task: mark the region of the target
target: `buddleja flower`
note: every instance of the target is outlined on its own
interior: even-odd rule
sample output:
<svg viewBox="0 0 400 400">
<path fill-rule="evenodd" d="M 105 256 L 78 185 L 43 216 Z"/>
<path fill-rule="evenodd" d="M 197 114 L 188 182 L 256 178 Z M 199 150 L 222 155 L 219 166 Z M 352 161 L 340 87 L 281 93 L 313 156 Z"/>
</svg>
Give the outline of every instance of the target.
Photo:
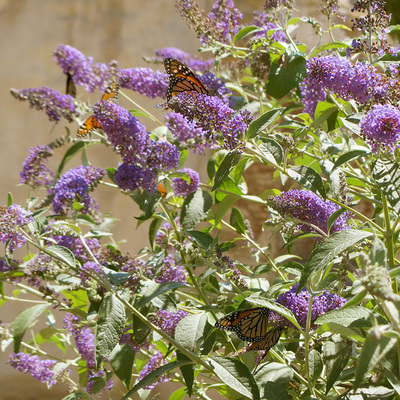
<svg viewBox="0 0 400 400">
<path fill-rule="evenodd" d="M 297 321 L 302 328 L 306 327 L 310 299 L 311 297 L 310 293 L 304 288 L 296 295 L 298 284 L 295 284 L 292 289 L 280 295 L 276 301 L 290 310 L 295 316 Z M 324 291 L 323 293 L 313 298 L 311 320 L 311 326 L 313 329 L 316 327 L 313 323 L 318 317 L 328 312 L 339 308 L 345 304 L 346 300 L 338 295 L 327 292 L 329 291 Z M 291 323 L 279 314 L 273 311 L 271 311 L 268 318 L 269 322 L 275 326 L 291 326 Z"/>
<path fill-rule="evenodd" d="M 331 215 L 339 209 L 337 205 L 328 200 L 323 200 L 311 191 L 292 190 L 284 192 L 279 196 L 269 198 L 269 202 L 272 208 L 276 210 L 282 217 L 286 217 L 295 218 L 308 224 L 297 223 L 297 228 L 306 232 L 314 232 L 316 231 L 310 224 L 314 225 L 326 233 L 327 233 L 327 224 Z M 330 233 L 336 232 L 344 229 L 348 229 L 347 220 L 351 216 L 346 212 L 339 216 L 330 228 Z"/>
<path fill-rule="evenodd" d="M 160 71 L 154 71 L 149 68 L 131 68 L 127 69 L 121 69 L 118 73 L 118 80 L 121 87 L 133 90 L 152 99 L 157 97 L 166 98 L 166 94 L 168 86 L 168 82 L 167 73 Z"/>
<path fill-rule="evenodd" d="M 137 379 L 138 382 L 142 380 L 149 374 L 159 367 L 166 364 L 166 360 L 164 358 L 163 354 L 159 351 L 157 351 L 157 353 L 149 359 L 148 363 L 144 366 L 142 370 L 140 371 L 139 376 Z M 153 389 L 156 385 L 160 383 L 164 383 L 168 382 L 168 379 L 166 375 L 162 375 L 157 381 L 144 387 L 146 389 Z"/>
<path fill-rule="evenodd" d="M 71 96 L 62 94 L 56 90 L 43 86 L 42 87 L 17 90 L 11 88 L 10 93 L 19 100 L 28 101 L 31 107 L 40 110 L 44 110 L 49 118 L 50 121 L 59 121 L 63 117 L 71 122 L 80 115 L 74 102 L 74 98 Z"/>
<path fill-rule="evenodd" d="M 162 329 L 166 333 L 170 336 L 174 337 L 176 327 L 179 321 L 189 314 L 187 311 L 179 310 L 175 313 L 165 310 L 159 310 L 154 313 L 156 314 L 149 317 L 150 321 L 154 324 Z"/>
<path fill-rule="evenodd" d="M 163 266 L 161 268 L 155 280 L 157 283 L 172 282 L 179 282 L 185 284 L 187 280 L 184 267 L 182 265 L 176 264 L 173 253 L 164 258 Z"/>
<path fill-rule="evenodd" d="M 30 153 L 23 164 L 23 168 L 20 174 L 20 183 L 29 185 L 33 188 L 42 187 L 46 187 L 51 184 L 54 180 L 55 176 L 55 172 L 53 171 L 45 165 L 49 157 L 53 156 L 53 152 L 49 146 L 45 145 L 39 145 L 30 149 Z"/>
<path fill-rule="evenodd" d="M 55 371 L 54 373 L 53 368 L 58 361 L 52 360 L 45 360 L 36 355 L 32 355 L 28 353 L 21 353 L 11 353 L 9 356 L 8 362 L 11 366 L 19 371 L 24 373 L 28 373 L 35 379 L 43 383 L 45 383 L 50 387 L 54 384 L 58 383 L 62 380 L 60 376 L 56 376 Z M 66 373 L 70 371 L 65 371 Z M 62 376 L 65 377 L 65 374 Z"/>
<path fill-rule="evenodd" d="M 148 192 L 152 192 L 156 190 L 156 182 L 157 176 L 154 170 L 148 169 L 143 169 L 142 167 L 132 164 L 121 163 L 118 168 L 114 175 L 114 179 L 116 183 L 121 189 L 125 190 L 134 191 L 140 187 Z"/>
<path fill-rule="evenodd" d="M 184 178 L 174 177 L 172 179 L 172 188 L 174 192 L 175 196 L 181 197 L 185 197 L 194 192 L 198 189 L 200 182 L 199 174 L 195 171 L 189 168 L 184 168 L 176 172 L 184 173 L 188 175 L 189 181 Z"/>
<path fill-rule="evenodd" d="M 98 239 L 94 238 L 85 238 L 86 247 L 83 243 L 81 239 L 77 237 L 66 235 L 52 235 L 51 238 L 55 241 L 57 245 L 65 247 L 69 249 L 74 255 L 77 258 L 84 263 L 92 259 L 87 249 L 87 246 L 92 254 L 98 257 L 101 249 L 101 245 Z"/>
<path fill-rule="evenodd" d="M 88 58 L 78 50 L 68 45 L 60 44 L 54 51 L 53 56 L 54 60 L 59 64 L 65 74 L 70 74 L 75 84 L 84 87 L 87 91 L 91 93 L 97 88 L 104 91 L 106 87 L 112 79 L 112 72 L 116 67 L 115 62 L 113 62 L 109 65 L 98 63 L 94 63 L 92 58 Z"/>
<path fill-rule="evenodd" d="M 375 105 L 360 122 L 361 133 L 369 144 L 370 144 L 373 152 L 377 153 L 380 147 L 388 148 L 391 153 L 398 145 L 397 143 L 400 139 L 400 112 L 398 108 L 388 104 L 389 105 Z"/>
<path fill-rule="evenodd" d="M 214 4 L 212 10 L 208 15 L 209 20 L 215 25 L 215 30 L 211 38 L 204 35 L 201 39 L 202 44 L 205 45 L 212 43 L 212 39 L 228 44 L 232 41 L 233 36 L 239 31 L 239 25 L 243 15 L 235 8 L 232 0 L 217 0 Z"/>
<path fill-rule="evenodd" d="M 177 139 L 180 144 L 180 148 L 188 148 L 192 150 L 196 153 L 204 153 L 206 148 L 214 148 L 215 144 L 212 138 L 207 138 L 206 131 L 198 127 L 196 122 L 191 121 L 181 114 L 172 112 L 165 115 L 166 125 L 171 132 L 173 136 Z"/>
<path fill-rule="evenodd" d="M 220 99 L 216 97 L 207 95 L 183 92 L 172 99 L 169 103 L 170 108 L 174 111 L 182 114 L 191 120 L 198 120 L 198 126 L 207 132 L 207 137 L 213 136 L 223 139 L 225 148 L 234 149 L 239 145 L 241 136 L 246 130 L 251 121 L 252 117 L 248 111 L 242 111 L 236 113 Z"/>
<path fill-rule="evenodd" d="M 54 188 L 53 210 L 58 214 L 65 214 L 75 201 L 83 202 L 83 208 L 79 211 L 86 215 L 90 210 L 91 200 L 88 193 L 93 190 L 106 173 L 104 169 L 99 168 L 92 166 L 79 166 L 79 167 L 69 170 L 59 179 Z"/>
<path fill-rule="evenodd" d="M 26 240 L 22 233 L 18 232 L 18 228 L 26 225 L 33 221 L 33 219 L 28 211 L 18 205 L 15 204 L 8 207 L 0 207 L 0 241 L 8 245 L 10 250 L 14 250 L 15 248 L 19 248 L 25 244 Z"/>
<path fill-rule="evenodd" d="M 167 48 L 160 49 L 156 51 L 156 55 L 162 62 L 166 58 L 172 58 L 178 60 L 187 66 L 192 70 L 196 72 L 203 72 L 203 73 L 208 71 L 212 68 L 213 64 L 213 59 L 205 60 L 201 60 L 196 57 L 189 54 L 179 49 L 172 47 L 165 47 Z"/>
<path fill-rule="evenodd" d="M 306 77 L 300 85 L 301 96 L 304 106 L 304 112 L 314 116 L 315 110 L 317 105 L 320 101 L 324 101 L 326 98 L 326 94 L 323 87 L 320 85 L 316 85 L 314 81 L 310 77 Z"/>
<path fill-rule="evenodd" d="M 362 104 L 371 99 L 371 94 L 375 94 L 379 98 L 383 97 L 382 88 L 380 87 L 381 77 L 376 71 L 375 67 L 370 67 L 358 62 L 354 65 L 348 60 L 344 58 L 331 56 L 309 59 L 306 64 L 309 82 L 310 86 L 315 85 L 319 85 L 324 88 L 330 90 L 338 96 L 345 100 L 349 100 L 353 99 Z"/>
<path fill-rule="evenodd" d="M 277 26 L 277 25 L 272 22 L 270 22 L 268 17 L 266 13 L 261 11 L 253 11 L 253 20 L 252 25 L 262 28 L 262 31 L 254 33 L 254 37 L 267 37 L 268 31 L 272 30 L 276 30 L 276 31 L 271 34 L 271 39 L 278 41 L 286 42 L 287 40 L 286 34 L 281 30 L 277 30 Z"/>
</svg>

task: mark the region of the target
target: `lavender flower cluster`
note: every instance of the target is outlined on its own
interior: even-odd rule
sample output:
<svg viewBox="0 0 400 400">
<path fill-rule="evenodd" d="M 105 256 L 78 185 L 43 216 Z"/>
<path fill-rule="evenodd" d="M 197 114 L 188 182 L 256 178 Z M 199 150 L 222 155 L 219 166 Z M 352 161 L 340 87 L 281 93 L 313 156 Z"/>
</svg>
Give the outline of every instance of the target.
<svg viewBox="0 0 400 400">
<path fill-rule="evenodd" d="M 188 178 L 188 182 L 185 178 L 172 177 L 172 186 L 175 196 L 180 197 L 185 197 L 194 192 L 198 189 L 200 183 L 199 174 L 195 171 L 189 168 L 184 168 L 176 172 L 178 172 L 187 174 Z"/>
<path fill-rule="evenodd" d="M 280 295 L 276 301 L 290 310 L 295 316 L 297 321 L 302 328 L 306 327 L 307 318 L 311 296 L 309 292 L 304 288 L 297 294 L 298 284 L 295 284 L 290 290 Z M 313 329 L 316 327 L 313 323 L 318 317 L 332 310 L 338 309 L 347 301 L 342 297 L 338 295 L 325 291 L 321 294 L 312 298 L 311 325 Z M 283 316 L 273 311 L 271 311 L 268 318 L 269 322 L 273 325 L 277 327 L 292 326 Z"/>
<path fill-rule="evenodd" d="M 0 207 L 0 241 L 8 245 L 9 249 L 12 250 L 19 248 L 25 244 L 26 240 L 23 234 L 18 231 L 18 228 L 26 225 L 33 221 L 33 219 L 29 212 L 25 210 L 25 209 L 18 205 L 15 204 L 8 207 Z"/>
<path fill-rule="evenodd" d="M 71 208 L 73 203 L 77 201 L 82 203 L 83 207 L 80 211 L 81 213 L 86 214 L 90 212 L 90 208 L 92 204 L 92 200 L 89 195 L 89 192 L 93 190 L 106 173 L 104 169 L 99 168 L 92 166 L 80 166 L 66 172 L 57 182 L 54 188 L 53 210 L 59 214 L 64 214 Z"/>
<path fill-rule="evenodd" d="M 234 149 L 238 147 L 240 142 L 241 137 L 247 129 L 252 119 L 251 114 L 247 110 L 236 113 L 230 107 L 217 97 L 188 92 L 183 92 L 173 98 L 169 103 L 170 108 L 174 111 L 179 113 L 191 120 L 195 119 L 197 122 L 197 126 L 206 132 L 207 139 L 212 141 L 217 137 L 223 139 L 225 148 L 230 149 Z"/>
<path fill-rule="evenodd" d="M 328 200 L 323 200 L 311 191 L 290 190 L 278 196 L 269 198 L 269 202 L 272 208 L 276 210 L 282 217 L 291 217 L 307 223 L 308 224 L 298 223 L 297 228 L 305 232 L 317 232 L 310 224 L 314 225 L 326 233 L 328 233 L 327 223 L 331 215 L 339 209 L 337 205 Z M 347 221 L 350 217 L 349 212 L 345 212 L 336 219 L 330 229 L 330 234 L 344 229 L 348 229 Z"/>
</svg>

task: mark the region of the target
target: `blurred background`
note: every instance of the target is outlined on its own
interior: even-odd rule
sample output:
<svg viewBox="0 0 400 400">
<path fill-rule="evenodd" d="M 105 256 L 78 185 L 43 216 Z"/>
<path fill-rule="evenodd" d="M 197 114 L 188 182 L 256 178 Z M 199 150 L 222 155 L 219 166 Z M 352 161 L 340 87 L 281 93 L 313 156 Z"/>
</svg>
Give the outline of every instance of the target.
<svg viewBox="0 0 400 400">
<path fill-rule="evenodd" d="M 1 122 L 0 147 L 0 180 L 1 184 L 0 204 L 7 204 L 7 193 L 12 192 L 14 203 L 25 205 L 29 187 L 18 185 L 22 164 L 29 152 L 30 147 L 51 142 L 65 133 L 65 119 L 56 124 L 49 122 L 44 112 L 30 109 L 27 102 L 19 102 L 9 94 L 10 88 L 20 89 L 45 85 L 64 93 L 66 77 L 52 59 L 53 50 L 60 44 L 67 44 L 75 47 L 96 62 L 108 63 L 115 58 L 121 68 L 149 66 L 141 57 L 154 57 L 154 50 L 166 47 L 176 47 L 195 55 L 200 44 L 194 32 L 188 28 L 175 9 L 175 0 L 0 0 L 0 34 L 1 48 L 0 93 L 0 118 Z M 137 230 L 135 216 L 139 215 L 138 209 L 130 198 L 101 187 L 95 191 L 103 212 L 121 220 L 113 229 L 115 241 L 126 239 L 126 243 L 122 244 L 122 250 L 132 255 L 148 244 L 147 227 L 144 223 Z M 0 353 L 0 400 L 60 399 L 66 395 L 66 387 L 56 387 L 49 392 L 44 385 L 27 375 L 18 372 L 6 364 L 8 353 L 13 350 L 10 346 Z M 118 165 L 118 157 L 110 150 L 95 146 L 89 149 L 89 160 L 94 166 L 106 167 Z M 235 6 L 243 13 L 245 21 L 252 19 L 252 10 L 261 10 L 265 0 L 235 0 Z M 273 177 L 267 169 L 255 167 L 251 172 L 251 181 L 258 184 L 258 194 L 267 188 Z M 319 0 L 299 0 L 295 5 L 300 14 L 318 18 Z M 154 109 L 154 105 L 161 102 L 159 99 L 151 100 L 130 91 L 126 93 L 162 120 L 164 111 L 160 109 Z M 11 322 L 23 308 L 20 304 L 8 302 L 0 309 L 0 321 Z M 245 216 L 256 215 L 255 228 L 256 241 L 261 234 L 261 228 L 266 215 L 264 210 L 249 208 L 244 211 Z M 190 157 L 189 166 L 198 171 L 205 177 L 205 157 Z M 89 95 L 79 86 L 77 95 L 95 102 L 100 99 L 101 93 L 96 92 Z M 209 0 L 199 0 L 200 7 L 209 12 L 214 2 Z M 298 31 L 298 40 L 305 43 L 311 32 Z M 55 169 L 66 147 L 53 156 L 53 165 Z M 120 103 L 126 107 L 133 107 L 120 95 Z M 79 126 L 69 123 L 69 128 L 74 135 Z M 351 9 L 352 3 L 344 3 L 345 14 Z M 154 127 L 148 121 L 142 119 L 149 131 Z M 76 160 L 66 168 L 75 167 L 80 160 Z M 265 237 L 261 242 L 267 243 L 268 239 L 264 232 Z M 259 211 L 263 213 L 257 220 Z M 6 293 L 11 294 L 9 287 Z"/>
</svg>

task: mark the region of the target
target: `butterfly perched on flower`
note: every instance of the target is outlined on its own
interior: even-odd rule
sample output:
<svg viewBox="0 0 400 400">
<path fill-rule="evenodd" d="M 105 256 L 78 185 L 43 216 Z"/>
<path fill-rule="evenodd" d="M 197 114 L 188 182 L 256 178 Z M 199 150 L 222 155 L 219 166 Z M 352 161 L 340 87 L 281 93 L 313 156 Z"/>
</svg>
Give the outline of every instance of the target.
<svg viewBox="0 0 400 400">
<path fill-rule="evenodd" d="M 197 92 L 197 93 L 209 95 L 209 93 L 200 80 L 189 68 L 179 61 L 175 59 L 169 58 L 164 59 L 164 66 L 166 71 L 169 76 L 170 81 L 168 89 L 166 94 L 167 102 L 173 97 L 180 93 L 185 92 Z"/>
<path fill-rule="evenodd" d="M 239 338 L 245 341 L 252 342 L 259 342 L 264 338 L 268 330 L 268 317 L 270 312 L 269 308 L 261 307 L 236 311 L 223 317 L 216 322 L 215 327 L 224 330 L 234 331 Z"/>
<path fill-rule="evenodd" d="M 78 129 L 77 136 L 82 137 L 87 135 L 96 129 L 101 129 L 101 126 L 97 120 L 94 115 L 90 116 Z M 118 97 L 119 85 L 117 82 L 113 81 L 106 89 L 101 99 L 103 101 L 111 101 L 118 104 Z"/>
</svg>

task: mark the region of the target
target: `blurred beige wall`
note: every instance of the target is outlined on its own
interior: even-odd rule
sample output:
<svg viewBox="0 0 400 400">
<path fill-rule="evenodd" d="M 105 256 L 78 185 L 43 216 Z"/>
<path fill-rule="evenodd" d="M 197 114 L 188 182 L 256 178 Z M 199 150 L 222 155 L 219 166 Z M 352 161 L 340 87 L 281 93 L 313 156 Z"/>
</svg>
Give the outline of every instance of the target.
<svg viewBox="0 0 400 400">
<path fill-rule="evenodd" d="M 98 62 L 107 63 L 115 58 L 122 68 L 147 66 L 141 56 L 153 56 L 155 49 L 171 46 L 180 48 L 188 53 L 195 53 L 199 43 L 195 35 L 180 18 L 175 9 L 175 0 L 0 0 L 0 34 L 1 48 L 0 87 L 0 118 L 1 122 L 0 147 L 1 157 L 0 180 L 1 184 L 0 204 L 6 204 L 8 191 L 13 194 L 15 203 L 23 205 L 28 194 L 28 187 L 18 186 L 19 172 L 31 146 L 48 143 L 65 133 L 64 120 L 55 125 L 49 122 L 44 112 L 29 109 L 27 102 L 19 102 L 9 95 L 9 88 L 19 89 L 44 85 L 63 91 L 65 87 L 65 77 L 58 66 L 52 60 L 52 52 L 60 44 L 68 44 L 75 47 Z M 103 212 L 110 212 L 112 216 L 122 220 L 113 230 L 116 240 L 128 239 L 122 246 L 123 251 L 133 254 L 148 244 L 146 224 L 136 229 L 136 223 L 133 217 L 140 213 L 130 199 L 106 188 L 99 188 L 102 195 L 99 200 Z M 11 350 L 10 346 L 4 353 L 0 353 L 0 374 L 1 400 L 59 399 L 65 395 L 65 387 L 48 392 L 44 385 L 6 365 L 7 355 Z M 118 160 L 111 150 L 96 147 L 89 149 L 89 158 L 93 165 L 104 167 L 117 166 Z M 0 321 L 11 322 L 24 307 L 19 304 L 11 305 L 9 301 L 0 311 Z M 235 4 L 247 17 L 253 10 L 262 8 L 264 0 L 236 0 Z M 162 120 L 164 111 L 152 107 L 161 101 L 148 99 L 130 92 L 134 99 Z M 190 157 L 190 167 L 204 172 L 205 158 Z M 298 1 L 299 6 L 309 6 L 310 13 L 315 12 L 315 0 Z M 198 2 L 207 10 L 211 10 L 212 0 Z M 89 95 L 92 102 L 99 100 L 100 92 Z M 56 153 L 54 160 L 59 162 L 63 150 Z M 82 88 L 78 87 L 78 95 L 87 98 Z M 77 124 L 69 124 L 71 131 L 76 132 Z M 121 105 L 129 106 L 125 99 L 121 99 Z M 78 161 L 68 167 L 76 166 Z M 148 124 L 148 129 L 155 127 Z"/>
</svg>

